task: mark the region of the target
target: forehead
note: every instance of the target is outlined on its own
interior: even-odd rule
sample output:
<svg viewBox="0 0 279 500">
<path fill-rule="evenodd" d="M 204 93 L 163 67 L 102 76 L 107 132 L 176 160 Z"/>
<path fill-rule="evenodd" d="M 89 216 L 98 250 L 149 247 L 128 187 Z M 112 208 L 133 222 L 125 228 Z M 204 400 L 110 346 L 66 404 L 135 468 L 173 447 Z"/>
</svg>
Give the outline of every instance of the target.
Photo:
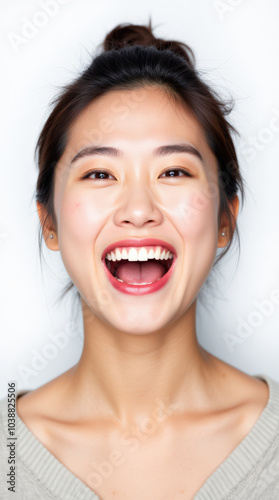
<svg viewBox="0 0 279 500">
<path fill-rule="evenodd" d="M 187 105 L 174 99 L 166 90 L 158 86 L 150 85 L 145 87 L 121 90 L 113 90 L 98 98 L 87 106 L 80 114 L 70 128 L 65 153 L 70 162 L 76 153 L 84 147 L 94 144 L 98 146 L 113 145 L 120 148 L 129 155 L 138 151 L 147 155 L 154 147 L 166 144 L 186 141 L 193 145 L 201 154 L 210 168 L 217 172 L 217 161 L 207 143 L 204 130 Z"/>
</svg>

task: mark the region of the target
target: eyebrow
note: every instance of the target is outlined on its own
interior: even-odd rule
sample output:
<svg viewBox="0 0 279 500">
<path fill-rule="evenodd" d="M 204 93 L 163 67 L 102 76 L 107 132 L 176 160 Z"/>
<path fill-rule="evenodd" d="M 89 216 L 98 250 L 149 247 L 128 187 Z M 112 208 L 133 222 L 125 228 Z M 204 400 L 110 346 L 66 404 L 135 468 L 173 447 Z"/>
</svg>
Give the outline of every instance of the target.
<svg viewBox="0 0 279 500">
<path fill-rule="evenodd" d="M 176 153 L 186 153 L 191 154 L 199 158 L 204 165 L 204 160 L 201 154 L 195 147 L 190 144 L 186 143 L 180 144 L 173 144 L 161 146 L 153 150 L 153 156 L 165 156 Z M 123 151 L 113 147 L 103 146 L 95 146 L 93 145 L 82 149 L 78 152 L 70 162 L 70 166 L 80 158 L 88 156 L 101 155 L 113 157 L 123 157 Z"/>
</svg>

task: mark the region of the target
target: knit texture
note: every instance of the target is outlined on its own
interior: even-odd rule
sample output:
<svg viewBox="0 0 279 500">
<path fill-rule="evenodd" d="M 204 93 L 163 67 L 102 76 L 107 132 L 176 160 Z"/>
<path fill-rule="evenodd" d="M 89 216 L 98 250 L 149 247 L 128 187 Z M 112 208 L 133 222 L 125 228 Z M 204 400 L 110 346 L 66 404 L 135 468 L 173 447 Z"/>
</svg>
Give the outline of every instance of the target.
<svg viewBox="0 0 279 500">
<path fill-rule="evenodd" d="M 266 381 L 269 387 L 269 397 L 268 402 L 252 429 L 246 436 L 221 464 L 206 480 L 192 500 L 279 500 L 279 383 L 268 376 L 260 374 L 254 377 Z M 100 500 L 100 498 L 51 454 L 25 425 L 17 415 L 16 422 L 16 493 L 8 491 L 7 475 L 9 471 L 7 439 L 8 435 L 7 408 L 7 398 L 0 400 L 0 500 L 7 500 L 13 499 L 28 500 Z M 19 391 L 18 396 L 28 391 Z"/>
</svg>

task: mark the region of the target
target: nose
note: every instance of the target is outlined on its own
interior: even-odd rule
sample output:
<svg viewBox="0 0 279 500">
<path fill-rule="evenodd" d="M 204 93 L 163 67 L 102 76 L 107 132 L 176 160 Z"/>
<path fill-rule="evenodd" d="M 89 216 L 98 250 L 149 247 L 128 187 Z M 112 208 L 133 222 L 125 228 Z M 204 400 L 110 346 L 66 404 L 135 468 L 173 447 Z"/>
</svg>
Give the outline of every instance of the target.
<svg viewBox="0 0 279 500">
<path fill-rule="evenodd" d="M 119 226 L 130 224 L 139 227 L 147 225 L 152 227 L 161 224 L 163 220 L 163 215 L 161 211 L 158 207 L 154 198 L 154 196 L 146 185 L 141 185 L 136 182 L 133 186 L 129 186 L 126 191 L 121 193 L 122 199 L 121 204 L 114 214 L 114 223 Z"/>
</svg>

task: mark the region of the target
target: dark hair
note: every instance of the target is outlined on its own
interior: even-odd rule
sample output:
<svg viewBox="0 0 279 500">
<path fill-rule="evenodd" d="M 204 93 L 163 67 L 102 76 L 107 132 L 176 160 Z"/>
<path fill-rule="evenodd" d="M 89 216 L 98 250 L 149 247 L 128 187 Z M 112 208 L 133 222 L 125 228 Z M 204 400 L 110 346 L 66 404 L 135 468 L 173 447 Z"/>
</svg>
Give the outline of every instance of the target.
<svg viewBox="0 0 279 500">
<path fill-rule="evenodd" d="M 160 86 L 172 97 L 190 110 L 203 128 L 208 145 L 218 161 L 218 181 L 220 200 L 218 219 L 218 225 L 224 213 L 227 217 L 231 237 L 228 245 L 215 261 L 214 266 L 228 251 L 232 243 L 235 231 L 239 242 L 237 223 L 229 204 L 240 189 L 243 202 L 244 196 L 244 182 L 241 176 L 231 133 L 238 133 L 225 117 L 233 108 L 232 102 L 226 103 L 201 79 L 195 67 L 195 57 L 190 47 L 182 42 L 165 40 L 155 37 L 152 31 L 150 18 L 148 26 L 128 24 L 120 24 L 107 34 L 103 43 L 101 53 L 95 56 L 90 64 L 77 79 L 63 88 L 61 93 L 52 102 L 54 107 L 41 132 L 36 147 L 39 171 L 36 189 L 36 200 L 44 206 L 46 215 L 42 224 L 43 228 L 50 220 L 57 229 L 57 223 L 54 211 L 54 180 L 55 168 L 65 149 L 70 127 L 78 116 L 92 101 L 114 89 L 131 89 L 151 85 Z M 39 235 L 39 246 L 41 259 L 43 231 Z M 71 281 L 62 294 L 62 296 L 75 285 Z"/>
</svg>

